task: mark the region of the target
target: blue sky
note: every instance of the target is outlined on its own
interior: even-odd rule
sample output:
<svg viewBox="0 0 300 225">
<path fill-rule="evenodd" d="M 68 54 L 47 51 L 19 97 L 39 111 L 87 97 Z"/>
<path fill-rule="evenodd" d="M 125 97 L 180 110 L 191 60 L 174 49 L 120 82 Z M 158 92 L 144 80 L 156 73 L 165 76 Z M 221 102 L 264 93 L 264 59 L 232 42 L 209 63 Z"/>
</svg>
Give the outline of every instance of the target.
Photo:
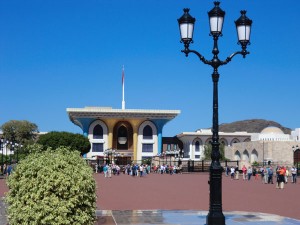
<svg viewBox="0 0 300 225">
<path fill-rule="evenodd" d="M 81 108 L 87 106 L 110 106 L 114 108 L 121 108 L 122 94 L 121 83 L 122 65 L 125 65 L 125 100 L 127 109 L 179 109 L 182 113 L 164 127 L 164 136 L 172 136 L 185 131 L 194 131 L 199 128 L 212 127 L 212 83 L 211 78 L 212 68 L 202 63 L 194 54 L 187 58 L 179 51 L 184 48 L 180 41 L 177 19 L 183 15 L 183 8 L 190 8 L 190 13 L 196 20 L 194 35 L 194 43 L 190 48 L 200 52 L 208 59 L 212 58 L 212 39 L 209 35 L 209 29 L 207 12 L 213 7 L 213 1 L 203 0 L 161 0 L 98 0 L 80 1 L 26 0 L 1 0 L 0 5 L 0 89 L 1 93 L 0 116 L 0 124 L 13 120 L 28 120 L 37 124 L 40 131 L 67 131 L 81 133 L 81 129 L 70 122 L 65 108 Z M 299 84 L 300 80 L 299 46 L 300 27 L 298 17 L 300 1 L 290 0 L 276 2 L 269 0 L 223 0 L 220 6 L 226 13 L 222 37 L 219 42 L 220 58 L 224 59 L 232 53 L 239 50 L 234 22 L 240 15 L 240 10 L 246 9 L 248 17 L 253 20 L 251 44 L 247 49 L 252 53 L 244 59 L 237 55 L 230 64 L 219 68 L 220 77 L 219 86 L 219 123 L 226 123 L 247 119 L 262 119 L 273 120 L 285 126 L 293 129 L 300 126 Z"/>
</svg>

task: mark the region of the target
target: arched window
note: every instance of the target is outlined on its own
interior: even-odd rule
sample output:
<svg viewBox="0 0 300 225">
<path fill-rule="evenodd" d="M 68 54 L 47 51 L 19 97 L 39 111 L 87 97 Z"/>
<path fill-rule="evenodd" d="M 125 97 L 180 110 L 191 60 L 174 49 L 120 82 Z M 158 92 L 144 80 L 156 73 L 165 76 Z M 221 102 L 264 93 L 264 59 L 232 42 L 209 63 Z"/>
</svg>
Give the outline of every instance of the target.
<svg viewBox="0 0 300 225">
<path fill-rule="evenodd" d="M 94 128 L 93 133 L 93 139 L 103 139 L 103 130 L 102 126 L 98 125 L 97 124 Z"/>
<path fill-rule="evenodd" d="M 153 137 L 153 133 L 152 128 L 148 125 L 144 127 L 143 132 L 143 139 L 152 139 Z"/>
<path fill-rule="evenodd" d="M 251 163 L 259 161 L 258 160 L 258 153 L 254 148 L 253 151 L 251 153 L 251 162 L 250 160 Z"/>
<path fill-rule="evenodd" d="M 227 140 L 224 138 L 223 138 L 219 141 L 220 143 L 220 144 L 224 145 L 222 146 L 227 146 L 228 144 Z"/>
<path fill-rule="evenodd" d="M 127 150 L 128 148 L 128 132 L 126 127 L 122 125 L 122 126 L 119 127 L 118 130 L 117 134 L 118 136 L 117 149 L 123 150 Z"/>
<path fill-rule="evenodd" d="M 200 145 L 199 141 L 196 141 L 195 144 L 195 152 L 200 152 Z"/>
<path fill-rule="evenodd" d="M 241 156 L 239 151 L 237 150 L 234 155 L 234 159 L 237 160 L 241 160 Z"/>
<path fill-rule="evenodd" d="M 242 159 L 246 161 L 247 162 L 249 162 L 249 154 L 247 150 L 244 150 L 242 157 Z"/>
</svg>

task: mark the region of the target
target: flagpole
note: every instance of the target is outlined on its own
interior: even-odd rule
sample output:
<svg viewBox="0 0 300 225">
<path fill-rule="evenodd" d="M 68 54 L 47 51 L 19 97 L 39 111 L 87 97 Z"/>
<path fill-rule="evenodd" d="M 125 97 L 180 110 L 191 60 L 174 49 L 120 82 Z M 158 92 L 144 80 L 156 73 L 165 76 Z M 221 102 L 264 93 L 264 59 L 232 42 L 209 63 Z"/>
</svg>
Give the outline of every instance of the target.
<svg viewBox="0 0 300 225">
<path fill-rule="evenodd" d="M 125 84 L 124 86 L 125 81 L 124 83 L 125 79 L 124 68 L 124 66 L 123 64 L 122 73 L 122 110 L 126 109 L 125 108 L 125 95 L 124 88 Z"/>
</svg>

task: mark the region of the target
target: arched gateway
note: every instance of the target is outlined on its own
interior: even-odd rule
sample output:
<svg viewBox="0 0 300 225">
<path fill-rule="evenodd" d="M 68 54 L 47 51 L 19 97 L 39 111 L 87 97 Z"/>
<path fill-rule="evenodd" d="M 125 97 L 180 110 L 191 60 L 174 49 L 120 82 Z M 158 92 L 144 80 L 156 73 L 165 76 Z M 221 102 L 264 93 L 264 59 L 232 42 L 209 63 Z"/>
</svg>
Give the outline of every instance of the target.
<svg viewBox="0 0 300 225">
<path fill-rule="evenodd" d="M 67 108 L 67 112 L 71 121 L 82 129 L 84 135 L 88 137 L 91 144 L 91 148 L 89 153 L 85 157 L 89 158 L 104 157 L 109 149 L 120 159 L 142 160 L 142 159 L 160 154 L 162 149 L 162 131 L 165 124 L 177 116 L 181 112 L 178 110 L 151 110 L 129 109 L 113 109 L 110 107 L 87 107 L 83 108 Z"/>
</svg>

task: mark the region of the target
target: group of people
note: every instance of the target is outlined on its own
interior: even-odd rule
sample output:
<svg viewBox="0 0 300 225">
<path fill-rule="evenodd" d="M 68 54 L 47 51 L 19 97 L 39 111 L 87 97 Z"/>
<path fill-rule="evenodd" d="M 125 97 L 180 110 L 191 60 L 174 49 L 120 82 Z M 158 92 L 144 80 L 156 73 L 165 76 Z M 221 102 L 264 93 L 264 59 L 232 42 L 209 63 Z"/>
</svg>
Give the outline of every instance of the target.
<svg viewBox="0 0 300 225">
<path fill-rule="evenodd" d="M 139 164 L 141 165 L 136 164 L 132 164 L 132 165 L 129 164 L 125 166 L 121 167 L 119 165 L 113 164 L 103 164 L 99 169 L 99 165 L 97 163 L 95 166 L 95 171 L 96 173 L 100 172 L 99 173 L 103 172 L 105 178 L 111 178 L 113 174 L 114 175 L 120 175 L 120 173 L 126 174 L 135 177 L 143 177 L 150 173 L 151 170 L 150 165 L 144 164 Z"/>
<path fill-rule="evenodd" d="M 179 166 L 173 165 L 164 164 L 160 165 L 157 166 L 155 164 L 153 167 L 153 171 L 154 173 L 163 174 L 168 174 L 172 175 L 175 174 L 182 173 L 182 167 L 180 164 Z"/>
<path fill-rule="evenodd" d="M 262 182 L 262 183 L 269 184 L 273 184 L 273 178 L 276 178 L 276 188 L 282 189 L 284 188 L 284 184 L 288 183 L 288 178 L 291 177 L 291 183 L 296 183 L 297 181 L 297 169 L 294 165 L 291 168 L 283 166 L 279 166 L 279 165 L 275 168 L 269 165 L 267 166 L 256 167 L 248 166 L 248 169 L 244 164 L 241 170 L 242 176 L 244 181 L 250 181 L 253 176 L 255 180 L 259 180 L 259 175 Z M 232 180 L 236 179 L 237 180 L 239 179 L 239 175 L 240 171 L 238 167 L 239 166 L 234 167 L 232 166 L 230 167 L 226 166 L 225 168 L 225 172 L 226 176 L 229 176 L 229 172 Z"/>
<path fill-rule="evenodd" d="M 104 177 L 107 178 L 111 178 L 113 174 L 114 175 L 118 175 L 121 173 L 129 175 L 135 177 L 143 177 L 152 172 L 154 173 L 161 174 L 168 174 L 172 175 L 175 174 L 182 173 L 182 168 L 180 164 L 179 166 L 173 165 L 169 165 L 165 164 L 159 165 L 155 165 L 151 166 L 147 164 L 129 164 L 125 166 L 120 167 L 119 165 L 113 164 L 109 164 L 103 163 L 105 164 L 98 166 L 100 165 L 96 164 L 94 169 L 95 173 L 104 173 Z"/>
</svg>

